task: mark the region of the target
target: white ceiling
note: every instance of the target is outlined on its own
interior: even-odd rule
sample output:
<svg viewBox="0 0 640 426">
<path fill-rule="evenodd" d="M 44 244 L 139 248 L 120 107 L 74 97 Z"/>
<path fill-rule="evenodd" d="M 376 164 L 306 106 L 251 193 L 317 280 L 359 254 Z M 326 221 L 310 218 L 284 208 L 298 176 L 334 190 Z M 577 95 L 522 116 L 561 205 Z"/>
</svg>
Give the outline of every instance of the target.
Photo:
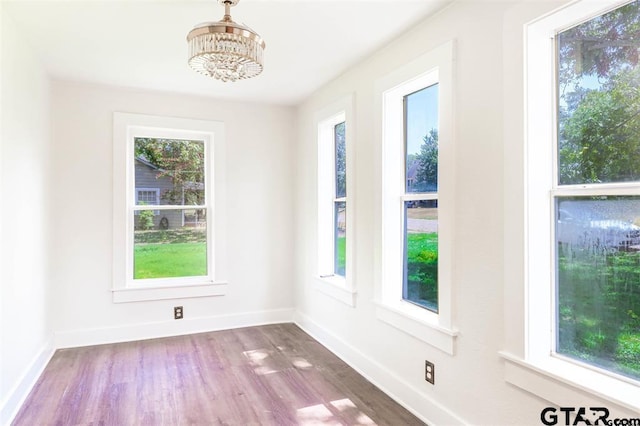
<svg viewBox="0 0 640 426">
<path fill-rule="evenodd" d="M 292 105 L 301 101 L 315 90 L 425 17 L 444 7 L 450 0 L 243 0 L 230 11 L 234 20 L 248 25 L 266 40 L 265 71 L 257 78 L 231 83 L 222 83 L 193 72 L 186 63 L 187 50 L 186 35 L 197 23 L 220 20 L 225 10 L 214 0 L 199 1 L 187 0 L 87 0 L 61 1 L 1 0 L 5 10 L 39 55 L 47 71 L 56 78 L 120 86 L 194 94 L 218 98 Z"/>
</svg>

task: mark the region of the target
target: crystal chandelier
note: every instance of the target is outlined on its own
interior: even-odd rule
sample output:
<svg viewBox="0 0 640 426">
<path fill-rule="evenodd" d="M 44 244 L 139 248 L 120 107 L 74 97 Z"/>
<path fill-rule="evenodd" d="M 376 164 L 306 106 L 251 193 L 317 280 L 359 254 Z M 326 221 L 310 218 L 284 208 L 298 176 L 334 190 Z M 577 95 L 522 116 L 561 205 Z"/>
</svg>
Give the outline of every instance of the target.
<svg viewBox="0 0 640 426">
<path fill-rule="evenodd" d="M 208 22 L 198 25 L 190 31 L 187 37 L 189 49 L 189 65 L 198 72 L 225 82 L 254 77 L 261 73 L 263 69 L 263 57 L 265 42 L 258 34 L 246 26 L 238 24 L 231 19 L 230 8 L 236 5 L 241 0 L 217 0 L 220 5 L 225 5 L 225 14 L 222 20 L 215 22 Z"/>
</svg>

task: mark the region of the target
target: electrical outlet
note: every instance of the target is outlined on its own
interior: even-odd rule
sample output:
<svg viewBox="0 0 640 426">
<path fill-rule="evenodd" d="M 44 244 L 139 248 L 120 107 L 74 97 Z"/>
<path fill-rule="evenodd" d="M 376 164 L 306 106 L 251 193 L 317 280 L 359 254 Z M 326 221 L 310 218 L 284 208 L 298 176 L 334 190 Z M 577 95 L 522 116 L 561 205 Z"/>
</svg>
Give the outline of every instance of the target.
<svg viewBox="0 0 640 426">
<path fill-rule="evenodd" d="M 433 363 L 426 360 L 425 361 L 425 380 L 431 384 L 435 384 L 435 367 Z"/>
<path fill-rule="evenodd" d="M 174 319 L 182 319 L 183 317 L 183 307 L 181 306 L 177 306 L 175 307 L 174 308 Z"/>
</svg>

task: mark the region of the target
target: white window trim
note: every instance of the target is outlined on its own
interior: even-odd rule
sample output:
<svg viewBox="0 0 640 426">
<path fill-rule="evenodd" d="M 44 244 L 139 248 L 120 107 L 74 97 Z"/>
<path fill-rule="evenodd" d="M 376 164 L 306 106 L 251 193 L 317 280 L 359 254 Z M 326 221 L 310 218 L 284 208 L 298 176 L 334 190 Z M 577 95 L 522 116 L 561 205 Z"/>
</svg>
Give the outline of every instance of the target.
<svg viewBox="0 0 640 426">
<path fill-rule="evenodd" d="M 381 274 L 376 284 L 375 299 L 377 318 L 451 355 L 455 354 L 455 343 L 458 332 L 453 326 L 453 257 L 455 184 L 454 179 L 455 172 L 453 122 L 453 102 L 454 42 L 450 41 L 435 48 L 376 82 L 376 107 L 380 115 L 378 119 L 382 124 L 381 134 L 382 158 L 381 195 L 382 207 Z M 402 300 L 403 204 L 406 198 L 404 176 L 404 151 L 402 147 L 403 121 L 403 107 L 402 100 L 404 96 L 435 83 L 439 84 L 439 184 L 438 201 L 439 217 L 438 314 Z"/>
<path fill-rule="evenodd" d="M 114 303 L 224 295 L 227 282 L 222 278 L 226 276 L 226 218 L 224 210 L 226 197 L 225 186 L 225 140 L 224 123 L 220 122 L 114 112 L 113 175 L 113 277 L 112 290 Z M 133 226 L 132 213 L 135 199 L 133 156 L 133 141 L 136 136 L 174 138 L 184 138 L 186 134 L 194 139 L 205 140 L 207 154 L 205 167 L 213 172 L 206 173 L 207 179 L 205 183 L 209 223 L 207 229 L 209 274 L 205 277 L 188 277 L 182 278 L 133 280 Z"/>
<path fill-rule="evenodd" d="M 597 3 L 584 1 L 571 4 L 528 24 L 525 29 L 525 159 L 524 264 L 521 270 L 524 276 L 523 308 L 514 303 L 505 304 L 505 318 L 516 318 L 524 316 L 524 329 L 522 333 L 507 330 L 507 350 L 500 353 L 505 361 L 505 380 L 556 405 L 576 407 L 602 404 L 602 399 L 636 412 L 640 407 L 640 387 L 628 381 L 571 360 L 552 355 L 554 332 L 553 296 L 554 274 L 552 245 L 553 227 L 553 178 L 555 139 L 554 122 L 555 118 L 554 37 L 558 32 L 624 4 L 619 1 L 606 0 Z M 616 190 L 629 194 L 628 185 L 623 184 Z M 510 263 L 509 245 L 505 250 L 505 263 Z M 590 191 L 589 185 L 585 185 L 583 190 Z M 509 272 L 505 282 L 509 285 Z M 506 236 L 511 230 L 505 229 Z"/>
<path fill-rule="evenodd" d="M 316 114 L 315 124 L 318 130 L 317 143 L 318 149 L 317 153 L 318 157 L 317 189 L 318 193 L 317 241 L 318 245 L 317 267 L 318 273 L 314 282 L 314 288 L 318 291 L 355 308 L 357 292 L 355 288 L 354 257 L 354 197 L 355 190 L 354 179 L 354 151 L 355 123 L 353 109 L 354 99 L 353 95 L 348 95 L 326 107 Z M 346 188 L 347 192 L 346 203 L 346 260 L 345 277 L 334 274 L 335 259 L 334 250 L 334 225 L 335 185 L 335 164 L 334 133 L 335 125 L 345 121 L 346 165 Z"/>
</svg>

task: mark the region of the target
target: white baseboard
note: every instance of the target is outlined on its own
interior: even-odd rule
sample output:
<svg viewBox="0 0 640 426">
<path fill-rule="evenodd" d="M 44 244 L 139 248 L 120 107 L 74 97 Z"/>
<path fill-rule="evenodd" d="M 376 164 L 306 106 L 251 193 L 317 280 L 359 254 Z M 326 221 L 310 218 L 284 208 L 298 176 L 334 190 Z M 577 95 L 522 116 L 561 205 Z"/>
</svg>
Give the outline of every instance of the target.
<svg viewBox="0 0 640 426">
<path fill-rule="evenodd" d="M 279 309 L 278 310 L 262 311 L 225 315 L 137 324 L 114 327 L 64 331 L 55 333 L 55 348 L 67 348 L 141 340 L 214 331 L 277 323 L 293 322 L 294 309 Z"/>
<path fill-rule="evenodd" d="M 393 399 L 427 424 L 432 425 L 462 425 L 467 423 L 449 410 L 420 391 L 400 377 L 392 373 L 377 361 L 350 345 L 340 337 L 323 327 L 301 312 L 296 311 L 294 315 L 294 323 L 321 343 Z"/>
<path fill-rule="evenodd" d="M 19 410 L 38 380 L 43 371 L 55 352 L 54 341 L 52 336 L 38 352 L 26 370 L 13 388 L 8 393 L 8 395 L 0 405 L 0 425 L 9 425 L 13 421 Z"/>
</svg>

